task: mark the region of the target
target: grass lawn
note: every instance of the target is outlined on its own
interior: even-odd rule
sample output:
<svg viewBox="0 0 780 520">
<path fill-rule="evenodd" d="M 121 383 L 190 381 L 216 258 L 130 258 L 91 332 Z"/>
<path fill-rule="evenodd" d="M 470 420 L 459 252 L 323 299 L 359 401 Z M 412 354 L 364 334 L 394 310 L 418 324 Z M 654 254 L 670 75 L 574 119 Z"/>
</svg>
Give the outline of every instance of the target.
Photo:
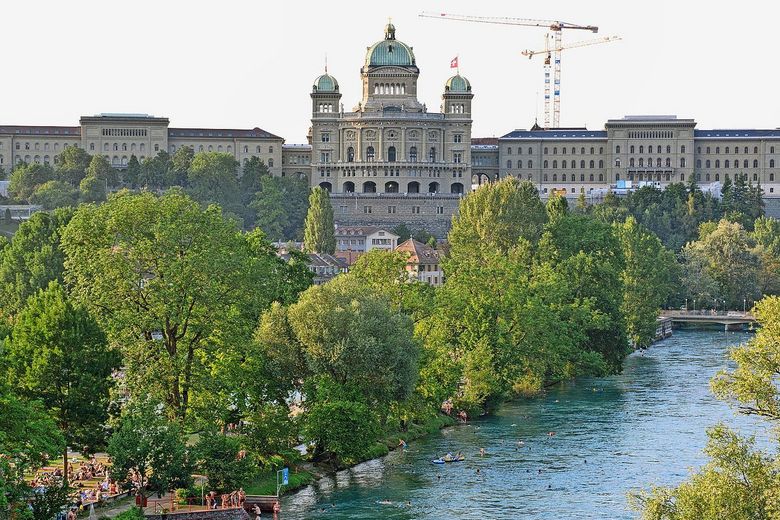
<svg viewBox="0 0 780 520">
<path fill-rule="evenodd" d="M 259 476 L 251 482 L 243 487 L 247 495 L 275 495 L 277 482 L 276 472 L 269 472 Z M 282 493 L 294 490 L 307 485 L 313 481 L 314 477 L 309 471 L 291 469 L 289 475 L 289 484 L 282 487 Z"/>
</svg>

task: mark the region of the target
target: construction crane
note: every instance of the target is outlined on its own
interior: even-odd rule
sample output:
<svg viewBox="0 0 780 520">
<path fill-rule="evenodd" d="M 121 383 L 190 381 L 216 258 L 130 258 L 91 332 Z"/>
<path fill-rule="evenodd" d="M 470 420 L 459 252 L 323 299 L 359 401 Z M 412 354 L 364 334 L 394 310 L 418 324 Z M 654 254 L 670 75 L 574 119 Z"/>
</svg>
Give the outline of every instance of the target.
<svg viewBox="0 0 780 520">
<path fill-rule="evenodd" d="M 422 12 L 419 17 L 457 21 L 492 24 L 521 26 L 543 28 L 548 29 L 553 35 L 554 42 L 551 52 L 554 57 L 554 73 L 552 93 L 553 113 L 552 128 L 558 128 L 560 121 L 560 88 L 562 37 L 563 30 L 585 30 L 597 33 L 599 27 L 590 25 L 582 25 L 563 21 L 530 19 L 506 17 L 491 17 L 463 15 L 444 13 Z M 550 84 L 548 75 L 545 85 L 545 129 L 550 128 Z"/>
<path fill-rule="evenodd" d="M 564 50 L 612 42 L 622 39 L 618 36 L 611 36 L 590 40 L 584 40 L 561 46 L 550 47 L 550 41 L 553 40 L 548 33 L 545 37 L 545 49 L 536 51 L 530 50 L 524 50 L 521 54 L 531 59 L 536 55 L 542 54 L 545 56 L 544 67 L 544 113 L 545 129 L 549 128 L 550 114 L 550 71 L 553 52 L 557 54 L 555 75 L 556 79 L 556 90 L 554 108 L 553 127 L 558 129 L 560 114 L 560 53 Z"/>
</svg>

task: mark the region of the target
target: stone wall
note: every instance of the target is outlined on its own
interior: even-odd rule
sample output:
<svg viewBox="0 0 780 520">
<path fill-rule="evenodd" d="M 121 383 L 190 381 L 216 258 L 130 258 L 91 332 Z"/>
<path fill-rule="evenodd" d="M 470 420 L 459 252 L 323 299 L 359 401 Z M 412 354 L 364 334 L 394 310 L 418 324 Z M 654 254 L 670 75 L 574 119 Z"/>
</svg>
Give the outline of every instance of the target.
<svg viewBox="0 0 780 520">
<path fill-rule="evenodd" d="M 439 238 L 445 238 L 450 228 L 452 216 L 457 213 L 461 195 L 432 195 L 424 194 L 416 195 L 394 194 L 331 194 L 335 223 L 344 226 L 375 226 L 391 229 L 400 224 L 405 224 L 411 229 L 424 229 Z"/>
<path fill-rule="evenodd" d="M 182 512 L 180 513 L 176 512 L 164 514 L 157 514 L 145 515 L 145 518 L 151 520 L 249 520 L 251 516 L 242 508 L 235 508 L 231 509 L 220 509 L 204 511 Z"/>
</svg>

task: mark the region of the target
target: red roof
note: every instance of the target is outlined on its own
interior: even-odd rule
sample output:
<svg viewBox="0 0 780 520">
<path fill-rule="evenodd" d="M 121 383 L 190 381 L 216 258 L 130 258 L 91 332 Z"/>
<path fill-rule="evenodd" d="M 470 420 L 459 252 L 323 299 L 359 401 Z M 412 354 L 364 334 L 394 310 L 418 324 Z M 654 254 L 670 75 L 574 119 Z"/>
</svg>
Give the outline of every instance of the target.
<svg viewBox="0 0 780 520">
<path fill-rule="evenodd" d="M 471 145 L 498 145 L 498 137 L 483 137 L 481 138 L 471 138 Z"/>
<path fill-rule="evenodd" d="M 438 264 L 440 260 L 440 255 L 438 251 L 429 246 L 411 238 L 396 247 L 395 251 L 405 253 L 409 253 L 408 262 L 422 265 L 433 264 Z"/>
</svg>

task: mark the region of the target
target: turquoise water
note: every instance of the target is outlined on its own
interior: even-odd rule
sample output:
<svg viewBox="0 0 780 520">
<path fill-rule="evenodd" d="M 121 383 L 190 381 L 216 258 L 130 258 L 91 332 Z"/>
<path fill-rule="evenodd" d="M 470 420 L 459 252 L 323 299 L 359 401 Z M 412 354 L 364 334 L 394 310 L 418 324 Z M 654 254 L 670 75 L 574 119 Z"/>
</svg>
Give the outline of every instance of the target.
<svg viewBox="0 0 780 520">
<path fill-rule="evenodd" d="M 653 346 L 644 356 L 634 354 L 627 359 L 623 374 L 603 379 L 586 379 L 553 387 L 542 398 L 506 404 L 495 416 L 444 430 L 439 434 L 411 443 L 408 450 L 393 452 L 385 458 L 364 463 L 322 480 L 283 500 L 283 520 L 324 518 L 385 519 L 623 519 L 636 518 L 626 498 L 629 491 L 652 484 L 669 485 L 678 483 L 704 461 L 705 428 L 721 420 L 748 434 L 757 431 L 755 420 L 737 415 L 726 405 L 714 399 L 709 390 L 709 379 L 720 369 L 726 367 L 726 350 L 750 337 L 744 333 L 709 331 L 676 331 L 674 336 Z M 467 455 L 467 461 L 443 466 L 433 465 L 429 461 L 442 453 L 461 450 Z M 486 455 L 480 458 L 479 449 L 485 447 Z"/>
</svg>

